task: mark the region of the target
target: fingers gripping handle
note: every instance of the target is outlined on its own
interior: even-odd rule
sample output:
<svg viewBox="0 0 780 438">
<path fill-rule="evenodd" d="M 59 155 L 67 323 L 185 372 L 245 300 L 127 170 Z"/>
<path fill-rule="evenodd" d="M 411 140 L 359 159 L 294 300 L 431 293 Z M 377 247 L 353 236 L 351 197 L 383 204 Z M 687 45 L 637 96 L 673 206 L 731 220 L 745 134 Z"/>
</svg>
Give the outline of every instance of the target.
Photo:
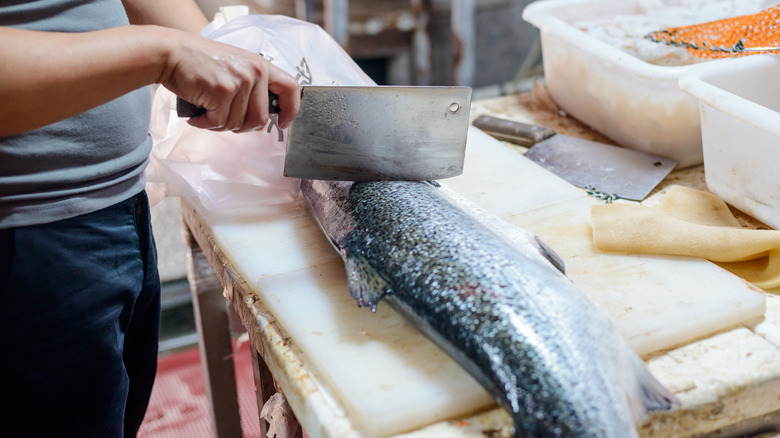
<svg viewBox="0 0 780 438">
<path fill-rule="evenodd" d="M 176 108 L 178 117 L 188 117 L 186 118 L 196 117 L 206 112 L 205 108 L 197 106 L 185 100 L 180 97 L 177 97 Z"/>
<path fill-rule="evenodd" d="M 205 108 L 197 106 L 177 96 L 177 101 L 176 108 L 178 117 L 188 118 L 200 116 L 206 112 Z M 269 103 L 269 113 L 276 114 L 280 112 L 278 97 L 275 93 L 268 91 Z"/>
</svg>

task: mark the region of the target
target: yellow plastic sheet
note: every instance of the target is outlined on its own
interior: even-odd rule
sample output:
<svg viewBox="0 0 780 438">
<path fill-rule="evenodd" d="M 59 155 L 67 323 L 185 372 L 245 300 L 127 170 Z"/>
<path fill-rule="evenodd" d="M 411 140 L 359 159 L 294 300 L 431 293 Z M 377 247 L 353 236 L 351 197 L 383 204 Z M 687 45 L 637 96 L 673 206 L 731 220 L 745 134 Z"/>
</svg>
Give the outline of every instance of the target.
<svg viewBox="0 0 780 438">
<path fill-rule="evenodd" d="M 603 251 L 614 252 L 692 256 L 709 260 L 763 289 L 774 292 L 780 292 L 780 230 L 758 230 L 743 228 L 731 213 L 726 203 L 713 194 L 680 186 L 671 186 L 659 204 L 649 207 L 638 204 L 618 203 L 592 206 L 593 241 L 596 248 Z"/>
</svg>

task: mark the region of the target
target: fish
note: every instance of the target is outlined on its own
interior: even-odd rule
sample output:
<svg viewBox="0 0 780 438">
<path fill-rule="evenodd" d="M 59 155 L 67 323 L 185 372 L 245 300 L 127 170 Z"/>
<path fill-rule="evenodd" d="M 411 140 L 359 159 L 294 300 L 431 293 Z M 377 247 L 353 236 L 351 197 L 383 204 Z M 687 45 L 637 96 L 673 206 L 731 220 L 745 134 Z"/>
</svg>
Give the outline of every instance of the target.
<svg viewBox="0 0 780 438">
<path fill-rule="evenodd" d="M 649 371 L 643 361 L 630 349 L 607 314 L 578 289 L 567 276 L 561 258 L 530 232 L 520 234 L 521 238 L 507 238 L 435 184 L 414 181 L 344 182 L 303 180 L 301 190 L 318 224 L 344 261 L 350 292 L 359 306 L 374 309 L 382 299 L 454 359 L 513 417 L 513 437 L 637 437 L 636 423 L 651 411 L 672 409 L 679 402 Z"/>
</svg>

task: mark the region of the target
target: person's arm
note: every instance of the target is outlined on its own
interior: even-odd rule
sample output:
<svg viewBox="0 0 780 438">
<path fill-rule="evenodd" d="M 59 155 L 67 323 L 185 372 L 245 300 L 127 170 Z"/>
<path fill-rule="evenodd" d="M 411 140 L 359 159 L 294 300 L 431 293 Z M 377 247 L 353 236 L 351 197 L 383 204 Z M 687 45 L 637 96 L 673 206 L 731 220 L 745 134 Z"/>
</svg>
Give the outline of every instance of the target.
<svg viewBox="0 0 780 438">
<path fill-rule="evenodd" d="M 153 24 L 196 33 L 200 32 L 209 22 L 207 18 L 193 0 L 121 0 L 124 6 L 131 23 L 132 24 Z"/>
<path fill-rule="evenodd" d="M 244 131 L 260 128 L 268 122 L 268 89 L 279 95 L 279 125 L 286 128 L 297 113 L 299 102 L 299 88 L 295 79 L 255 54 L 190 33 L 158 26 L 137 26 L 133 25 L 93 32 L 77 33 L 40 32 L 0 27 L 0 103 L 0 136 L 15 135 L 69 117 L 106 102 L 145 85 L 159 83 L 190 102 L 207 109 L 206 113 L 189 121 L 192 125 L 206 129 Z"/>
</svg>

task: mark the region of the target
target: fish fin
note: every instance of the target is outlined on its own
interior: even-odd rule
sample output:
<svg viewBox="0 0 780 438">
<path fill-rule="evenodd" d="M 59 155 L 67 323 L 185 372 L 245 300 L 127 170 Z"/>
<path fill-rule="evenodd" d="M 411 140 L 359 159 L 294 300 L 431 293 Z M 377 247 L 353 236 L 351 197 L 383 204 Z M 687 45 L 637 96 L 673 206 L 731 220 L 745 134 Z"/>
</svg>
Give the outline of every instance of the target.
<svg viewBox="0 0 780 438">
<path fill-rule="evenodd" d="M 648 412 L 670 410 L 673 406 L 681 404 L 677 398 L 659 381 L 652 375 L 643 361 L 636 355 L 632 355 L 632 359 L 631 367 L 636 380 L 634 387 L 639 389 L 635 393 L 628 396 L 630 406 L 635 422 L 638 423 L 644 419 Z"/>
<path fill-rule="evenodd" d="M 538 236 L 534 235 L 533 237 L 537 247 L 537 249 L 541 255 L 557 269 L 562 273 L 565 274 L 565 263 L 561 257 Z"/>
<path fill-rule="evenodd" d="M 370 265 L 364 257 L 357 255 L 348 254 L 345 258 L 345 265 L 347 272 L 347 277 L 351 296 L 356 300 L 359 307 L 369 307 L 375 312 L 376 306 L 383 296 L 392 292 L 390 282 L 380 273 Z"/>
</svg>

